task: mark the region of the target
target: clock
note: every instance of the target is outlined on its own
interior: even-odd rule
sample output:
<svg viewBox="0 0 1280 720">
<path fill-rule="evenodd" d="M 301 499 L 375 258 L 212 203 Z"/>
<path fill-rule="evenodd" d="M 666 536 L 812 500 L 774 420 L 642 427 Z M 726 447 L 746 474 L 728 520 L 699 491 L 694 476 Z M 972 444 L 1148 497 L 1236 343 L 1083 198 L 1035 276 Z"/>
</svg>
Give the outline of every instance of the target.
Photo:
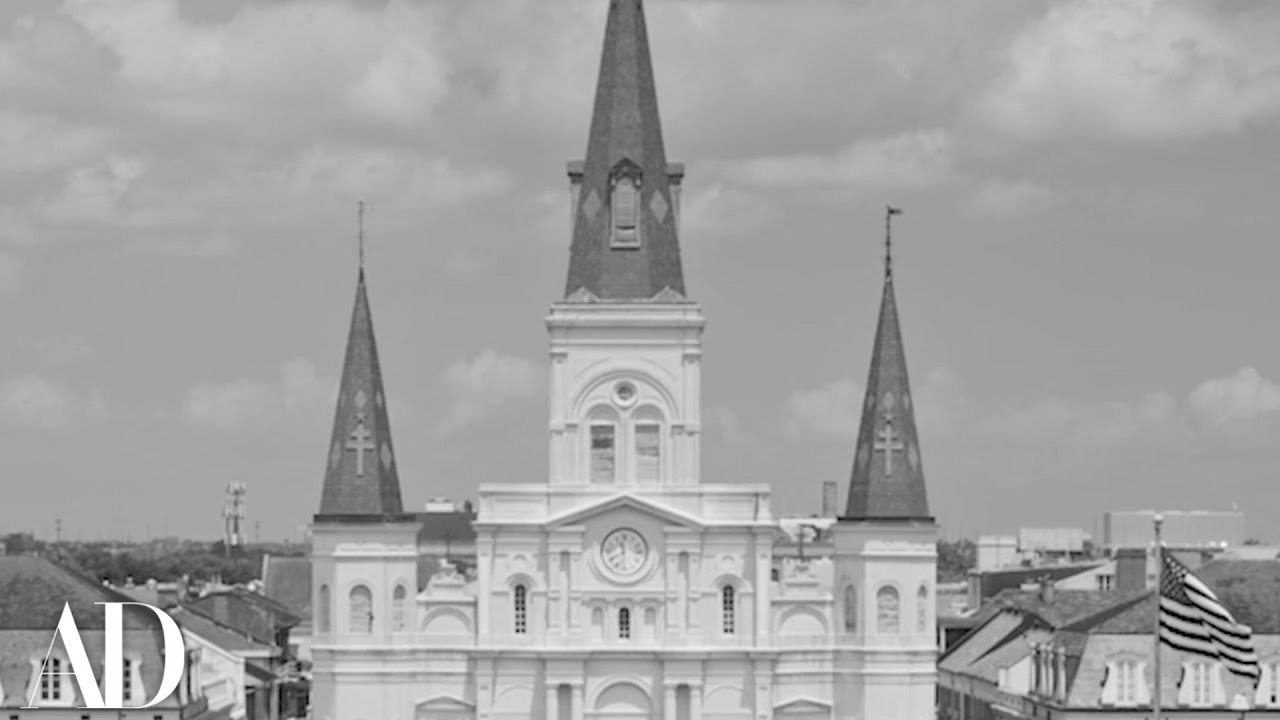
<svg viewBox="0 0 1280 720">
<path fill-rule="evenodd" d="M 639 533 L 630 529 L 618 529 L 606 536 L 601 545 L 601 556 L 606 567 L 611 571 L 622 576 L 632 575 L 644 567 L 648 557 L 647 543 Z"/>
</svg>

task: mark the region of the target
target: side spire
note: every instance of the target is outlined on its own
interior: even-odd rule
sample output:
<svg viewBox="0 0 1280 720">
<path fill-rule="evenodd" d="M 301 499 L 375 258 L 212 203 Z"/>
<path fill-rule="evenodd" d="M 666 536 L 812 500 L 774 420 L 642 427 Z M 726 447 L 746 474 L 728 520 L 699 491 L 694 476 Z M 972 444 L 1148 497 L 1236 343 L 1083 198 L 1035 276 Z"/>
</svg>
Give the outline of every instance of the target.
<svg viewBox="0 0 1280 720">
<path fill-rule="evenodd" d="M 886 247 L 884 287 L 862 412 L 861 421 L 844 520 L 931 521 L 914 412 L 914 399 L 911 394 L 893 284 L 891 246 L 891 218 L 903 211 L 891 206 L 886 209 Z"/>
<path fill-rule="evenodd" d="M 377 352 L 363 265 L 363 224 L 364 204 L 361 200 L 358 211 L 360 225 L 359 236 L 360 266 L 343 370 L 326 467 L 321 503 L 317 518 L 354 519 L 361 516 L 378 517 L 403 514 L 403 506 L 387 411 L 387 401 Z"/>
<path fill-rule="evenodd" d="M 586 156 L 582 163 L 571 163 L 570 176 L 575 189 L 571 255 L 565 298 L 613 301 L 649 300 L 658 295 L 684 297 L 685 291 L 677 233 L 678 186 L 684 170 L 678 165 L 667 166 L 642 0 L 610 0 L 607 22 Z"/>
</svg>

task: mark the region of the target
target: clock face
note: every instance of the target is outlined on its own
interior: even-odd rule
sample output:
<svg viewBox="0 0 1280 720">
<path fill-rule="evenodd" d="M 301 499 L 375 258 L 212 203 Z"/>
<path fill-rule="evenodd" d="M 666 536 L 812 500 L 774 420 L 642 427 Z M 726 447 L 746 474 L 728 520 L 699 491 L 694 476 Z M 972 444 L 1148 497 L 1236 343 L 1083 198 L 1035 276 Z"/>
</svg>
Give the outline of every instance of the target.
<svg viewBox="0 0 1280 720">
<path fill-rule="evenodd" d="M 647 544 L 642 536 L 633 530 L 627 529 L 620 529 L 612 532 L 604 540 L 601 546 L 601 553 L 603 561 L 608 569 L 620 575 L 631 575 L 640 570 L 645 564 L 648 553 Z"/>
</svg>

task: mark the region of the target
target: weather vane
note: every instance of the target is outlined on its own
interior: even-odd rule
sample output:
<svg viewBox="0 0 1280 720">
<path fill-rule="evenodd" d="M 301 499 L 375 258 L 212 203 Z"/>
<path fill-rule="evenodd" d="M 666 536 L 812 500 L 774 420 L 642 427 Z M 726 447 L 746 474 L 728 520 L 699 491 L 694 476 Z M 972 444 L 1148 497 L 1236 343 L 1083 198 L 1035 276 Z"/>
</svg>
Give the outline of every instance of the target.
<svg viewBox="0 0 1280 720">
<path fill-rule="evenodd" d="M 891 219 L 895 215 L 902 214 L 904 210 L 891 206 L 886 206 L 885 231 L 885 273 L 886 279 L 891 279 L 892 275 Z"/>
<path fill-rule="evenodd" d="M 358 203 L 358 259 L 359 269 L 363 272 L 364 262 L 364 224 L 365 202 L 361 199 Z"/>
</svg>

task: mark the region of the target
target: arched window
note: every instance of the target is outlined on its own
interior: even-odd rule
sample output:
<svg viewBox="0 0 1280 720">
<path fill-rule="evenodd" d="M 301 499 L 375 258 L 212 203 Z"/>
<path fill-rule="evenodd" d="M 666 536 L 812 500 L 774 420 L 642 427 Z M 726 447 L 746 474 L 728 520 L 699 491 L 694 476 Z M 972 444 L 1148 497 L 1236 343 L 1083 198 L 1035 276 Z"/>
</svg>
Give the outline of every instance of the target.
<svg viewBox="0 0 1280 720">
<path fill-rule="evenodd" d="M 721 593 L 722 597 L 722 633 L 730 635 L 735 634 L 736 606 L 735 587 L 726 584 L 722 589 Z"/>
<path fill-rule="evenodd" d="M 606 484 L 616 482 L 616 424 L 603 422 L 593 422 L 590 426 L 590 479 L 592 483 Z"/>
<path fill-rule="evenodd" d="M 900 599 L 899 594 L 895 588 L 886 585 L 880 588 L 877 593 L 877 632 L 892 634 L 899 632 L 900 622 Z"/>
<path fill-rule="evenodd" d="M 406 605 L 407 591 L 403 585 L 397 585 L 393 593 L 392 612 L 392 624 L 394 632 L 403 632 L 406 627 Z"/>
<path fill-rule="evenodd" d="M 350 605 L 350 633 L 367 634 L 372 633 L 372 623 L 373 619 L 372 608 L 372 594 L 368 587 L 359 584 L 351 590 L 349 599 Z"/>
<path fill-rule="evenodd" d="M 624 607 L 619 609 L 618 614 L 618 634 L 621 639 L 630 639 L 631 635 L 630 608 Z"/>
<path fill-rule="evenodd" d="M 321 585 L 319 592 L 319 602 L 318 621 L 319 631 L 323 633 L 330 633 L 331 611 L 330 588 L 326 585 Z"/>
<path fill-rule="evenodd" d="M 847 633 L 855 632 L 857 628 L 857 612 L 856 591 L 854 585 L 850 584 L 845 587 L 844 592 L 843 612 L 844 630 Z"/>
<path fill-rule="evenodd" d="M 918 588 L 917 599 L 917 632 L 924 633 L 927 628 L 928 608 L 929 596 L 927 586 L 923 584 Z"/>
<path fill-rule="evenodd" d="M 615 178 L 611 195 L 613 230 L 612 244 L 616 246 L 633 247 L 639 244 L 639 187 L 636 179 L 628 175 L 621 175 Z"/>
<path fill-rule="evenodd" d="M 659 481 L 661 476 L 661 426 L 656 420 L 638 420 L 634 428 L 635 439 L 635 450 L 636 482 L 641 483 L 655 483 Z"/>
<path fill-rule="evenodd" d="M 514 587 L 513 592 L 513 622 L 515 634 L 522 635 L 527 634 L 527 589 L 525 585 L 519 584 Z"/>
</svg>

